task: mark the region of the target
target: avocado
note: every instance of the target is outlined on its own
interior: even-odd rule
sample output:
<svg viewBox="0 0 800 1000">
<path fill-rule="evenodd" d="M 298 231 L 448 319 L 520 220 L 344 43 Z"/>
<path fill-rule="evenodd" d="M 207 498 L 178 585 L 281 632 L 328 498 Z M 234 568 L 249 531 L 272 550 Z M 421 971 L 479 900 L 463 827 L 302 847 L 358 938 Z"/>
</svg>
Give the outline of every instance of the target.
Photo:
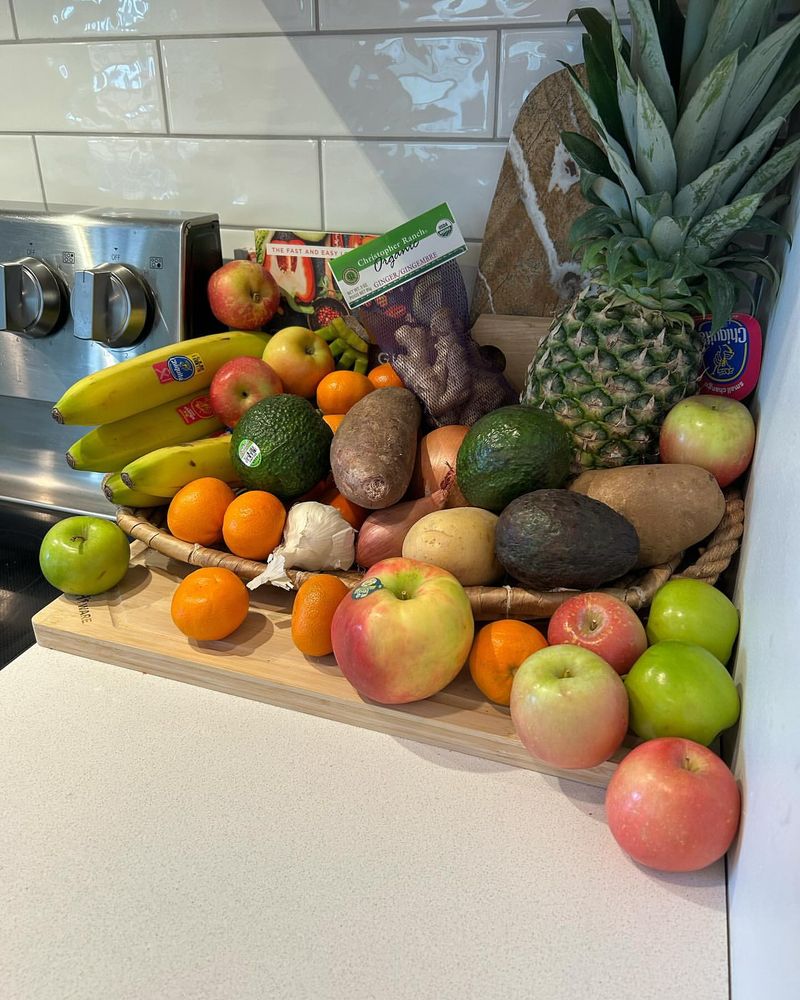
<svg viewBox="0 0 800 1000">
<path fill-rule="evenodd" d="M 639 538 L 632 524 L 605 504 L 581 494 L 561 489 L 543 489 L 520 496 L 508 505 L 501 514 L 496 529 L 496 553 L 498 560 L 509 574 L 524 584 L 540 590 L 559 588 L 591 589 L 625 574 L 635 566 L 639 553 Z"/>
<path fill-rule="evenodd" d="M 326 477 L 330 469 L 330 447 L 333 436 L 332 431 L 309 401 L 295 395 L 279 394 L 264 399 L 252 406 L 239 421 L 233 430 L 231 440 L 231 461 L 239 479 L 248 487 L 270 492 L 282 500 L 291 500 L 305 493 Z"/>
<path fill-rule="evenodd" d="M 565 427 L 548 411 L 525 405 L 511 405 L 492 411 L 479 419 L 465 436 L 457 456 L 457 480 L 462 493 L 471 505 L 498 513 L 520 495 L 536 490 L 561 486 L 569 473 L 572 454 L 571 438 Z"/>
</svg>

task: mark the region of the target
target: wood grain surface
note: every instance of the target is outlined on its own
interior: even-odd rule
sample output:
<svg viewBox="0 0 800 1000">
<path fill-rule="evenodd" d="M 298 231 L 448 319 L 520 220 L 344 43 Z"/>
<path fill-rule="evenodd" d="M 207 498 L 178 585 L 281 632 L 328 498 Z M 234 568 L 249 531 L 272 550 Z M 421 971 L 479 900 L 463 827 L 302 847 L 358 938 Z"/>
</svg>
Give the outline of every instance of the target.
<svg viewBox="0 0 800 1000">
<path fill-rule="evenodd" d="M 185 638 L 170 621 L 170 601 L 178 581 L 193 569 L 134 543 L 131 569 L 123 582 L 109 593 L 90 598 L 60 597 L 33 618 L 33 628 L 40 645 L 237 696 L 248 698 L 515 766 L 604 787 L 625 751 L 621 750 L 612 760 L 592 769 L 563 771 L 532 758 L 515 735 L 508 710 L 485 701 L 465 669 L 449 687 L 430 699 L 402 706 L 385 706 L 363 699 L 345 679 L 331 657 L 307 658 L 294 647 L 290 635 L 291 594 L 264 587 L 252 596 L 250 613 L 244 624 L 227 640 L 203 643 Z"/>
</svg>

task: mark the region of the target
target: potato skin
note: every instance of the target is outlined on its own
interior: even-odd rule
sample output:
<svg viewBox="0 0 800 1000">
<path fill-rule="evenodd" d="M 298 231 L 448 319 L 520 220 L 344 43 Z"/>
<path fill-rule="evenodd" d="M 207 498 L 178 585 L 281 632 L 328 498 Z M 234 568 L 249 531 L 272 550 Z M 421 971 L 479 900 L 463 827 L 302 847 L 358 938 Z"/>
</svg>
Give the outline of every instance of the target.
<svg viewBox="0 0 800 1000">
<path fill-rule="evenodd" d="M 464 586 L 482 586 L 495 583 L 501 579 L 504 572 L 495 555 L 495 533 L 498 517 L 487 510 L 471 507 L 436 510 L 422 518 L 412 526 L 405 538 L 402 551 L 403 557 L 433 564 L 450 572 Z"/>
<path fill-rule="evenodd" d="M 402 499 L 410 482 L 417 451 L 417 433 L 421 418 L 421 408 L 413 393 L 401 387 L 388 387 L 375 390 L 356 403 L 344 418 L 334 437 L 331 449 L 331 466 L 337 490 L 350 501 L 362 507 L 373 510 L 387 508 Z"/>
<path fill-rule="evenodd" d="M 705 538 L 715 530 L 725 513 L 725 499 L 713 475 L 696 466 L 675 464 L 630 466 L 584 472 L 570 484 L 569 488 L 606 504 L 633 524 L 639 536 L 640 552 L 637 566 L 643 568 L 661 564 Z"/>
</svg>

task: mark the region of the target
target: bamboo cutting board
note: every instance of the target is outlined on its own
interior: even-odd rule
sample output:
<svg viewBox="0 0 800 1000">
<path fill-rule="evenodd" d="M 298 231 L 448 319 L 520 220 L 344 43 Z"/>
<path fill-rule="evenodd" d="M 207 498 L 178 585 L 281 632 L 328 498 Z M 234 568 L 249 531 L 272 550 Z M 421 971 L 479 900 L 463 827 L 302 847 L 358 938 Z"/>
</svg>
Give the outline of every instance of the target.
<svg viewBox="0 0 800 1000">
<path fill-rule="evenodd" d="M 447 689 L 428 700 L 402 706 L 385 706 L 363 699 L 343 677 L 332 657 L 306 658 L 293 645 L 290 634 L 291 594 L 264 587 L 252 596 L 250 614 L 240 629 L 228 640 L 209 642 L 190 641 L 177 631 L 170 618 L 170 601 L 178 581 L 193 568 L 170 560 L 136 542 L 131 568 L 124 581 L 110 592 L 91 598 L 60 597 L 32 619 L 39 645 L 282 707 L 524 768 L 604 787 L 625 751 L 596 769 L 561 771 L 531 757 L 515 735 L 508 710 L 485 701 L 465 669 Z"/>
</svg>

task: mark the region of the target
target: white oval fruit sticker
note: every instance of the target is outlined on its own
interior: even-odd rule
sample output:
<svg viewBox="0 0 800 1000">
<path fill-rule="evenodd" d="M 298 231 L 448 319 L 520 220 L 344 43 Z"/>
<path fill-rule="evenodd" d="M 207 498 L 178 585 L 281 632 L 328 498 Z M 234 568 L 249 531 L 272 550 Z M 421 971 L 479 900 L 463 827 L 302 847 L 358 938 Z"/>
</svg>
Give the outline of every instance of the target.
<svg viewBox="0 0 800 1000">
<path fill-rule="evenodd" d="M 242 439 L 238 447 L 238 456 L 241 462 L 246 466 L 250 468 L 257 467 L 261 462 L 262 458 L 262 454 L 260 449 L 256 443 L 248 439 Z"/>
</svg>

